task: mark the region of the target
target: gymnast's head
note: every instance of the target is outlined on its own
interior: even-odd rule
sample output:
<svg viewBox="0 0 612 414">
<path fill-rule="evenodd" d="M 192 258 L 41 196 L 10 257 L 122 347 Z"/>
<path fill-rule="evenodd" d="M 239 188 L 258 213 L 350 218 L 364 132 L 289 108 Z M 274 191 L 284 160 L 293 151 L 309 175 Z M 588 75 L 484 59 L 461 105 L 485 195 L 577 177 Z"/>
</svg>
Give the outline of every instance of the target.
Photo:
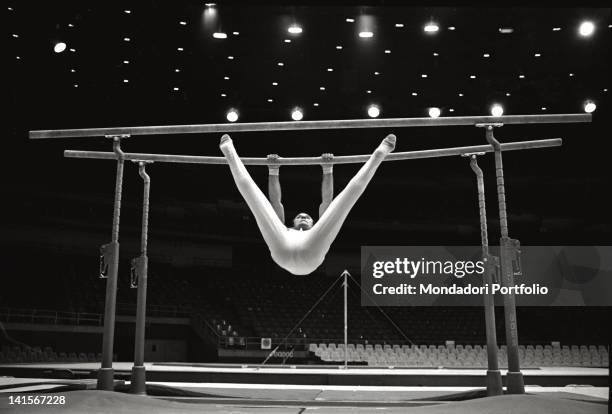
<svg viewBox="0 0 612 414">
<path fill-rule="evenodd" d="M 297 230 L 309 230 L 313 227 L 314 221 L 311 216 L 306 213 L 299 213 L 293 220 L 294 227 L 293 228 Z"/>
</svg>

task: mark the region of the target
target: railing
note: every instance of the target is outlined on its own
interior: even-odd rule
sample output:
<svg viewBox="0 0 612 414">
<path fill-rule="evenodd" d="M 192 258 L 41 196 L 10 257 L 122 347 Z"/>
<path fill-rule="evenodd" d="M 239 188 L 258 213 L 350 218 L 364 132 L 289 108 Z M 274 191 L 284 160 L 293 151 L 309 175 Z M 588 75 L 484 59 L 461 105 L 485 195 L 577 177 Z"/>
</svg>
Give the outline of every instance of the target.
<svg viewBox="0 0 612 414">
<path fill-rule="evenodd" d="M 76 325 L 99 326 L 103 325 L 103 315 L 98 313 L 77 312 L 49 310 L 33 309 L 0 308 L 0 321 L 7 323 L 22 323 L 41 324 L 64 325 Z"/>
</svg>

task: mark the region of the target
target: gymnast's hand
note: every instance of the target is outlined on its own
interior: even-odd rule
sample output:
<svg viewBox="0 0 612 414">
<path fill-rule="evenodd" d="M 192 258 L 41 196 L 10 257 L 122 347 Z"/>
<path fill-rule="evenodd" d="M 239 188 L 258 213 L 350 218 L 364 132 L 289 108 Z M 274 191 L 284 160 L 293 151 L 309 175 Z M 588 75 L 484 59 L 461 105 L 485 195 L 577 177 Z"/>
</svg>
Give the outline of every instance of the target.
<svg viewBox="0 0 612 414">
<path fill-rule="evenodd" d="M 323 170 L 323 173 L 329 173 L 332 171 L 334 155 L 331 153 L 324 153 L 321 155 L 322 161 L 321 166 Z"/>
<path fill-rule="evenodd" d="M 280 168 L 280 164 L 278 163 L 279 159 L 280 158 L 278 154 L 268 154 L 267 157 L 268 166 L 269 170 L 277 170 Z"/>
</svg>

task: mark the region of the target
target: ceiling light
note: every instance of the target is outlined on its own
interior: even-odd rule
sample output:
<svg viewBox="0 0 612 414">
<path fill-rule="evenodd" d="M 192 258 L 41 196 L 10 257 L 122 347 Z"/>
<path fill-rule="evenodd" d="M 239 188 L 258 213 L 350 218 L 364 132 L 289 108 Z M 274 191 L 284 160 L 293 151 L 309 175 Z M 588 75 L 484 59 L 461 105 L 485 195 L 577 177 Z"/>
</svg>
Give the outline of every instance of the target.
<svg viewBox="0 0 612 414">
<path fill-rule="evenodd" d="M 449 112 L 454 112 L 454 109 L 453 108 L 449 108 Z"/>
<path fill-rule="evenodd" d="M 224 76 L 224 80 L 229 80 L 230 78 L 228 76 Z"/>
<path fill-rule="evenodd" d="M 539 57 L 542 55 L 539 53 L 535 53 L 534 55 L 535 57 Z"/>
<path fill-rule="evenodd" d="M 59 53 L 63 52 L 66 48 L 66 44 L 63 42 L 59 42 L 54 45 L 54 49 L 53 49 L 55 53 Z"/>
<path fill-rule="evenodd" d="M 288 32 L 292 34 L 298 34 L 302 33 L 302 28 L 299 26 L 294 24 L 288 28 Z"/>
<path fill-rule="evenodd" d="M 519 75 L 520 80 L 521 79 L 524 79 L 525 77 L 525 75 L 521 75 L 523 74 Z"/>
<path fill-rule="evenodd" d="M 417 96 L 418 94 L 416 92 L 412 92 L 411 95 L 413 96 Z"/>
<path fill-rule="evenodd" d="M 72 48 L 70 48 L 69 51 L 73 53 L 76 52 L 76 49 Z"/>
<path fill-rule="evenodd" d="M 230 122 L 236 122 L 238 119 L 238 113 L 235 109 L 231 109 L 227 112 L 226 117 L 226 119 Z"/>
<path fill-rule="evenodd" d="M 433 52 L 433 56 L 436 57 L 440 55 L 436 52 Z"/>
<path fill-rule="evenodd" d="M 19 37 L 18 34 L 12 34 L 13 39 L 14 38 L 18 38 Z"/>
<path fill-rule="evenodd" d="M 507 92 L 505 95 L 508 97 L 511 96 L 511 93 Z"/>
<path fill-rule="evenodd" d="M 574 73 L 569 73 L 569 76 L 572 77 L 574 76 Z"/>
<path fill-rule="evenodd" d="M 273 101 L 273 99 L 272 98 L 268 98 L 267 101 L 267 102 L 272 103 Z"/>
<path fill-rule="evenodd" d="M 74 69 L 70 69 L 71 74 L 72 73 L 75 73 L 77 71 Z"/>
<path fill-rule="evenodd" d="M 430 109 L 429 107 L 428 113 L 431 118 L 437 118 L 440 116 L 441 112 L 439 108 L 435 107 L 431 107 Z"/>
<path fill-rule="evenodd" d="M 284 39 L 284 42 L 287 43 L 291 43 L 291 40 L 289 39 Z"/>
<path fill-rule="evenodd" d="M 368 94 L 371 94 L 373 92 L 370 90 L 366 90 L 367 95 Z"/>
<path fill-rule="evenodd" d="M 543 111 L 546 111 L 548 109 L 545 107 L 541 107 L 542 112 Z"/>
<path fill-rule="evenodd" d="M 380 112 L 380 110 L 378 106 L 374 105 L 370 105 L 367 110 L 368 116 L 372 118 L 375 118 L 379 116 Z"/>
<path fill-rule="evenodd" d="M 426 74 L 421 74 L 421 78 L 426 78 L 429 76 Z"/>
<path fill-rule="evenodd" d="M 367 31 L 361 31 L 363 32 L 359 32 L 359 37 L 364 38 L 370 38 L 374 36 L 373 32 Z"/>
<path fill-rule="evenodd" d="M 551 30 L 555 31 L 559 31 L 562 29 L 559 27 L 553 27 L 553 29 Z"/>
<path fill-rule="evenodd" d="M 179 91 L 179 88 L 178 87 L 174 87 L 173 90 L 174 91 Z"/>
<path fill-rule="evenodd" d="M 225 39 L 227 38 L 227 34 L 223 32 L 214 32 L 213 34 L 213 38 L 220 39 Z"/>
<path fill-rule="evenodd" d="M 292 111 L 291 116 L 291 118 L 295 121 L 300 121 L 303 117 L 303 113 L 300 108 L 296 108 Z"/>
<path fill-rule="evenodd" d="M 328 73 L 329 72 L 333 72 L 333 68 L 327 68 Z"/>
<path fill-rule="evenodd" d="M 595 103 L 591 101 L 587 101 L 584 106 L 584 111 L 588 113 L 591 113 L 595 111 L 596 109 L 596 105 Z"/>
<path fill-rule="evenodd" d="M 282 62 L 278 62 L 277 65 L 282 67 L 283 65 L 284 67 L 284 63 Z"/>
<path fill-rule="evenodd" d="M 325 91 L 326 88 L 323 86 L 322 85 L 319 89 L 322 91 Z"/>
<path fill-rule="evenodd" d="M 127 9 L 125 10 L 124 11 L 125 14 L 130 14 L 131 12 L 132 11 Z"/>
<path fill-rule="evenodd" d="M 127 64 L 126 65 L 130 63 L 128 60 L 124 60 L 123 63 L 123 64 Z"/>
<path fill-rule="evenodd" d="M 427 23 L 429 24 L 425 25 L 423 30 L 428 33 L 434 33 L 438 31 L 439 30 L 439 26 L 437 24 L 433 23 Z"/>
<path fill-rule="evenodd" d="M 239 35 L 239 32 L 237 31 L 235 31 L 231 33 L 234 35 L 237 36 Z"/>
<path fill-rule="evenodd" d="M 582 23 L 581 24 L 579 28 L 579 34 L 584 37 L 589 36 L 594 32 L 595 28 L 594 24 L 590 21 L 586 21 Z"/>
<path fill-rule="evenodd" d="M 608 92 L 608 90 L 609 89 L 605 88 L 604 87 L 603 92 Z"/>
<path fill-rule="evenodd" d="M 217 4 L 215 3 L 205 3 L 205 6 L 208 7 L 213 7 Z"/>
<path fill-rule="evenodd" d="M 488 53 L 484 53 L 483 56 L 485 58 L 489 58 L 490 56 L 490 54 Z"/>
<path fill-rule="evenodd" d="M 278 83 L 276 82 L 272 82 L 273 87 L 274 86 L 278 86 Z"/>
<path fill-rule="evenodd" d="M 233 60 L 234 58 L 234 57 L 230 55 L 231 56 L 226 57 L 230 60 Z"/>
<path fill-rule="evenodd" d="M 227 95 L 225 93 L 221 93 L 220 96 L 222 97 L 226 97 Z"/>
<path fill-rule="evenodd" d="M 391 50 L 388 50 L 388 49 L 383 52 L 386 54 L 390 54 L 391 52 Z"/>
<path fill-rule="evenodd" d="M 78 88 L 78 84 L 74 84 L 74 86 L 73 84 L 74 88 Z"/>
<path fill-rule="evenodd" d="M 503 107 L 499 104 L 493 104 L 491 108 L 491 112 L 492 116 L 499 117 L 501 117 L 502 116 L 504 112 Z"/>
<path fill-rule="evenodd" d="M 476 75 L 470 75 L 470 79 L 475 79 L 476 77 Z"/>
<path fill-rule="evenodd" d="M 508 34 L 513 33 L 514 29 L 510 27 L 501 27 L 500 29 L 499 27 L 499 32 L 503 34 Z"/>
<path fill-rule="evenodd" d="M 449 25 L 448 30 L 453 31 L 455 30 L 455 27 L 454 26 L 450 26 Z"/>
<path fill-rule="evenodd" d="M 74 24 L 70 23 L 69 22 L 68 27 L 73 28 L 74 26 Z"/>
<path fill-rule="evenodd" d="M 462 93 L 458 93 L 459 98 L 460 97 L 463 97 L 465 95 Z"/>
<path fill-rule="evenodd" d="M 187 23 L 186 21 L 180 21 L 179 24 L 184 26 L 188 24 Z"/>
<path fill-rule="evenodd" d="M 128 37 L 124 37 L 123 39 L 125 42 L 129 42 L 130 40 L 130 38 Z"/>
<path fill-rule="evenodd" d="M 381 72 L 376 71 L 375 70 L 374 75 L 378 76 L 380 73 Z"/>
<path fill-rule="evenodd" d="M 343 47 L 341 45 L 337 45 L 336 48 L 337 50 L 341 50 Z"/>
<path fill-rule="evenodd" d="M 352 18 L 346 18 L 346 22 L 353 23 L 355 20 Z"/>
<path fill-rule="evenodd" d="M 178 47 L 177 50 L 178 51 L 182 51 L 185 50 L 181 47 Z"/>
<path fill-rule="evenodd" d="M 395 26 L 397 28 L 403 28 L 404 26 L 404 24 L 402 23 L 396 23 Z"/>
<path fill-rule="evenodd" d="M 176 73 L 180 72 L 180 70 L 181 69 L 177 68 L 175 70 Z"/>
<path fill-rule="evenodd" d="M 320 104 L 316 102 L 312 104 L 314 105 L 312 106 L 318 107 L 319 105 Z"/>
<path fill-rule="evenodd" d="M 123 83 L 127 83 L 130 81 L 127 79 L 123 79 Z"/>
</svg>

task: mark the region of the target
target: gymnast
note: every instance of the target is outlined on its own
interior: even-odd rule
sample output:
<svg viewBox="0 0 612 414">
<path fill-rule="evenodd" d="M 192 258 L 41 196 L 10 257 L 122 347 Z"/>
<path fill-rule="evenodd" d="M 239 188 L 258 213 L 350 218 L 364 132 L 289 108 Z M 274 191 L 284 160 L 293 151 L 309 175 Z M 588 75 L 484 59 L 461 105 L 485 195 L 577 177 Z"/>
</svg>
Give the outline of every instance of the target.
<svg viewBox="0 0 612 414">
<path fill-rule="evenodd" d="M 220 140 L 220 148 L 226 159 L 237 187 L 254 216 L 260 231 L 271 253 L 273 260 L 281 267 L 295 275 L 308 275 L 321 265 L 330 247 L 351 209 L 362 194 L 378 168 L 385 158 L 395 147 L 396 137 L 392 134 L 388 135 L 375 150 L 369 159 L 350 181 L 342 192 L 332 200 L 333 194 L 331 179 L 331 162 L 334 157 L 330 154 L 324 154 L 322 164 L 324 176 L 323 189 L 323 198 L 319 213 L 320 217 L 317 223 L 307 213 L 300 213 L 293 220 L 293 227 L 289 228 L 284 225 L 284 213 L 280 198 L 280 185 L 278 179 L 279 164 L 273 165 L 277 155 L 268 155 L 270 179 L 269 187 L 272 204 L 266 197 L 253 180 L 239 157 L 229 136 L 225 133 Z"/>
</svg>

